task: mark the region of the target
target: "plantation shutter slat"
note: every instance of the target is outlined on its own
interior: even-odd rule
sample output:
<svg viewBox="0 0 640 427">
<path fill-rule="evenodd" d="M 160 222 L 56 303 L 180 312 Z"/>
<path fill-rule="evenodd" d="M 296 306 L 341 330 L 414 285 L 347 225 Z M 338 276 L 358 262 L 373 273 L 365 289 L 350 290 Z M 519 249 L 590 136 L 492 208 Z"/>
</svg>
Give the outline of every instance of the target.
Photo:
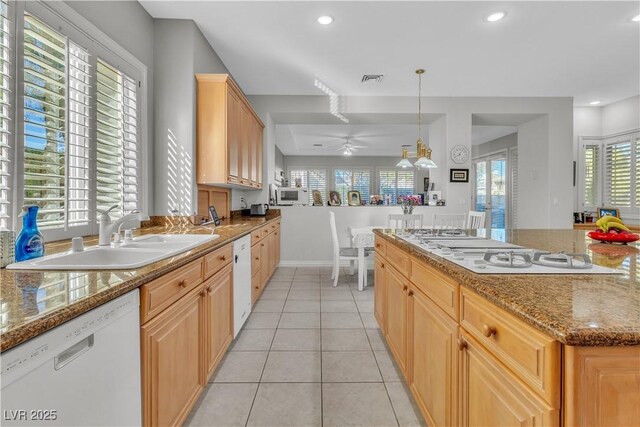
<svg viewBox="0 0 640 427">
<path fill-rule="evenodd" d="M 624 140 L 611 143 L 605 145 L 605 171 L 606 175 L 605 194 L 605 204 L 617 207 L 631 207 L 632 195 L 631 197 L 632 187 L 631 165 L 632 163 L 632 144 L 630 140 Z"/>
<path fill-rule="evenodd" d="M 510 150 L 510 162 L 511 172 L 510 176 L 511 180 L 511 221 L 510 228 L 514 229 L 517 228 L 517 221 L 518 199 L 518 153 L 517 148 Z"/>
<path fill-rule="evenodd" d="M 343 204 L 347 204 L 347 196 L 348 192 L 354 190 L 360 192 L 361 200 L 369 201 L 370 197 L 371 174 L 368 169 L 335 169 L 334 174 L 335 191 L 340 193 Z"/>
<path fill-rule="evenodd" d="M 317 190 L 320 191 L 323 203 L 326 203 L 327 192 L 326 185 L 326 169 L 292 169 L 289 173 L 291 185 L 295 185 L 295 179 L 301 179 L 301 186 L 308 189 L 308 204 L 310 207 L 313 203 L 313 190 Z"/>
<path fill-rule="evenodd" d="M 10 190 L 11 164 L 10 125 L 11 102 L 10 91 L 12 78 L 11 75 L 11 23 L 8 18 L 9 14 L 7 0 L 2 0 L 0 3 L 0 115 L 0 228 L 5 228 L 9 227 L 10 199 L 11 201 Z"/>
<path fill-rule="evenodd" d="M 590 144 L 584 146 L 584 190 L 583 194 L 585 206 L 594 207 L 599 205 L 600 196 L 599 192 L 600 174 L 600 144 Z"/>
</svg>

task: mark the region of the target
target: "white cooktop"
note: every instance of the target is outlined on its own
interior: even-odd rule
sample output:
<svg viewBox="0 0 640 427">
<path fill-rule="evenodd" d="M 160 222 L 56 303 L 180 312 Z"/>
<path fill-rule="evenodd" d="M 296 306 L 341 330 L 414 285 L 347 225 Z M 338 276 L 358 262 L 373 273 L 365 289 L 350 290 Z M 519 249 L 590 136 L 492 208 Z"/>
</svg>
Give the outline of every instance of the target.
<svg viewBox="0 0 640 427">
<path fill-rule="evenodd" d="M 424 243 L 420 243 L 419 239 L 414 236 L 396 236 L 425 251 L 441 257 L 466 269 L 479 274 L 581 274 L 624 274 L 621 271 L 596 265 L 583 269 L 573 269 L 534 264 L 526 267 L 516 268 L 491 265 L 482 262 L 483 256 L 487 250 L 520 253 L 525 253 L 532 256 L 535 250 L 491 239 L 481 238 L 460 237 L 447 240 L 424 238 Z M 575 261 L 575 265 L 580 265 L 581 261 Z"/>
</svg>

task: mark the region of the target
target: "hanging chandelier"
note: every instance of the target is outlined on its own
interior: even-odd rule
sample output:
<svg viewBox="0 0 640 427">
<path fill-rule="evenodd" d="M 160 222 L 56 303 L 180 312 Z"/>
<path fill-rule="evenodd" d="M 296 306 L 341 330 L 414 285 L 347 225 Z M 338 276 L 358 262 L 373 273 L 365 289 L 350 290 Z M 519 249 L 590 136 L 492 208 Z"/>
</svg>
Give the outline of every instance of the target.
<svg viewBox="0 0 640 427">
<path fill-rule="evenodd" d="M 431 159 L 432 150 L 423 143 L 421 136 L 421 123 L 422 119 L 421 112 L 421 85 L 422 75 L 426 71 L 423 69 L 418 69 L 414 72 L 418 75 L 419 83 L 418 108 L 418 138 L 416 144 L 416 153 L 411 153 L 407 150 L 407 146 L 403 146 L 402 153 L 402 158 L 396 166 L 399 167 L 405 168 L 414 166 L 420 168 L 436 168 L 437 166 L 435 162 Z M 408 159 L 411 158 L 417 158 L 416 162 L 413 165 Z"/>
</svg>

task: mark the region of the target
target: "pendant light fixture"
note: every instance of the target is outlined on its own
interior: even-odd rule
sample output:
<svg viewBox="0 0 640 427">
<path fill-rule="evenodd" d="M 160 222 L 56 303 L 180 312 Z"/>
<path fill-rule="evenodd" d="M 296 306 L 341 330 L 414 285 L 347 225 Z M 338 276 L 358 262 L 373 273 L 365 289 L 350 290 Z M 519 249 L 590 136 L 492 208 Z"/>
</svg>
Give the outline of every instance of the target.
<svg viewBox="0 0 640 427">
<path fill-rule="evenodd" d="M 407 146 L 403 145 L 402 158 L 400 162 L 395 166 L 405 168 L 412 166 L 427 168 L 436 168 L 437 166 L 431 158 L 432 150 L 423 143 L 421 136 L 421 85 L 422 75 L 426 71 L 423 69 L 418 69 L 414 72 L 418 75 L 419 83 L 418 108 L 418 138 L 416 144 L 416 153 L 409 153 L 406 148 Z M 408 158 L 417 158 L 417 161 L 412 165 Z"/>
</svg>

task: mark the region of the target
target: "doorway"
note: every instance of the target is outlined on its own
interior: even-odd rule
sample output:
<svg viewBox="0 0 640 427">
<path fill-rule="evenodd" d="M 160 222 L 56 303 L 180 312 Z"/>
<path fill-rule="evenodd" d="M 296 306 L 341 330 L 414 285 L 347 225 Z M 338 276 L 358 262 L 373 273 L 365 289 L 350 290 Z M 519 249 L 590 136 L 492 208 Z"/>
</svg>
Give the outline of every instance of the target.
<svg viewBox="0 0 640 427">
<path fill-rule="evenodd" d="M 474 210 L 482 212 L 486 212 L 486 226 L 493 229 L 500 228 L 509 228 L 507 212 L 509 204 L 509 197 L 510 193 L 508 185 L 507 162 L 507 157 L 506 153 L 500 153 L 492 156 L 478 159 L 473 161 L 474 185 L 474 198 L 473 200 Z"/>
</svg>

